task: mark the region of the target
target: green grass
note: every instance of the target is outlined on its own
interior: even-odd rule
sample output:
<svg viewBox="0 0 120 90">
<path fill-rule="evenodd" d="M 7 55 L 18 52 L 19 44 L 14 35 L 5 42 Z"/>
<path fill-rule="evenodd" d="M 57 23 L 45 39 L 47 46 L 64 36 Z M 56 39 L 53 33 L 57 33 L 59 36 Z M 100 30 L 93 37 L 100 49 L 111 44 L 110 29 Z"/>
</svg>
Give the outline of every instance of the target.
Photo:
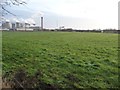
<svg viewBox="0 0 120 90">
<path fill-rule="evenodd" d="M 3 66 L 3 74 L 10 71 L 14 72 L 20 68 L 24 68 L 28 73 L 28 74 L 32 76 L 38 70 L 40 70 L 43 74 L 41 78 L 43 82 L 60 87 L 61 88 L 113 88 L 118 87 L 118 35 L 116 34 L 94 33 L 90 33 L 62 32 L 3 32 L 3 52 L 2 56 Z"/>
</svg>

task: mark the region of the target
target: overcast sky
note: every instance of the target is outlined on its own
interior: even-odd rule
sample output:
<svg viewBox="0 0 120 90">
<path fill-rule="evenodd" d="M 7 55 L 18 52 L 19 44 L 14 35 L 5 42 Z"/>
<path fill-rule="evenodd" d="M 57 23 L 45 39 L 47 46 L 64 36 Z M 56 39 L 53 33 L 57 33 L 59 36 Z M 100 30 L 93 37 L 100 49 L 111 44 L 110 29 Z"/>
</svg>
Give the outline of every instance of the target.
<svg viewBox="0 0 120 90">
<path fill-rule="evenodd" d="M 60 26 L 65 26 L 66 28 L 81 29 L 95 29 L 116 28 L 117 30 L 118 26 L 118 1 L 120 0 L 23 0 L 28 2 L 26 6 L 19 6 L 5 7 L 8 9 L 12 12 L 18 16 L 18 18 L 29 19 L 29 21 L 34 22 L 34 20 L 36 24 L 39 25 L 40 21 L 39 22 L 40 16 L 40 15 L 44 17 L 44 27 L 47 28 L 57 28 Z M 16 18 L 10 15 L 7 15 L 6 18 L 13 19 L 11 18 Z"/>
</svg>

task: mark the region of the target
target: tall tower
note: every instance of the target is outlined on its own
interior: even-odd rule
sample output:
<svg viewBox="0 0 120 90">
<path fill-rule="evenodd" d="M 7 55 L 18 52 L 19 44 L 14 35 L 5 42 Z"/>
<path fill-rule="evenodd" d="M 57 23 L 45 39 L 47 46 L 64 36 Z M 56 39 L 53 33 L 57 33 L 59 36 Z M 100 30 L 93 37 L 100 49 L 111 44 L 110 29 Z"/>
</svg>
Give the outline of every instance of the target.
<svg viewBox="0 0 120 90">
<path fill-rule="evenodd" d="M 41 30 L 43 30 L 43 17 L 41 17 Z"/>
</svg>

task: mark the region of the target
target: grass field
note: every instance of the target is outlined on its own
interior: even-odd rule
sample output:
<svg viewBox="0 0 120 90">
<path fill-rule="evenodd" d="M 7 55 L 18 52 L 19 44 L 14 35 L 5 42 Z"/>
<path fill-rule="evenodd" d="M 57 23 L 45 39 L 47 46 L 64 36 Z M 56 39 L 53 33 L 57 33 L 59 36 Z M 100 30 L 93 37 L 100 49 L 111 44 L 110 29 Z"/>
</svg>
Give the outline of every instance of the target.
<svg viewBox="0 0 120 90">
<path fill-rule="evenodd" d="M 93 33 L 86 33 L 66 32 L 3 32 L 3 40 L 2 44 L 3 44 L 2 50 L 3 54 L 2 53 L 3 69 L 3 73 L 4 75 L 7 71 L 9 73 L 13 73 L 18 70 L 22 68 L 23 69 L 28 73 L 28 76 L 34 76 L 36 72 L 38 72 L 39 71 L 42 75 L 37 78 L 41 80 L 41 81 L 45 83 L 56 87 L 63 88 L 114 88 L 118 87 L 118 34 Z"/>
</svg>

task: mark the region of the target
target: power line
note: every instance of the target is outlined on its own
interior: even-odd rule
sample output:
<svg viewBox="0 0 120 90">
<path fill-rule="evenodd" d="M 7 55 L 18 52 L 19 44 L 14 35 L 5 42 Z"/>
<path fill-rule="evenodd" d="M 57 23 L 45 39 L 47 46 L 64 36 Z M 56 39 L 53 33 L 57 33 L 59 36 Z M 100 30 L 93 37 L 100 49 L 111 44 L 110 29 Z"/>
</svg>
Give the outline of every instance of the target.
<svg viewBox="0 0 120 90">
<path fill-rule="evenodd" d="M 8 13 L 14 16 L 16 16 L 16 15 L 7 10 L 2 6 L 2 9 Z"/>
<path fill-rule="evenodd" d="M 16 15 L 12 13 L 8 10 L 4 8 L 6 5 L 11 5 L 11 4 L 15 5 L 19 5 L 17 6 L 22 5 L 28 4 L 24 1 L 20 0 L 5 0 L 7 1 L 0 2 L 0 6 L 1 6 L 3 10 L 10 14 L 14 16 L 16 16 Z"/>
<path fill-rule="evenodd" d="M 23 6 L 30 10 L 35 10 L 28 7 L 28 6 L 24 4 Z"/>
<path fill-rule="evenodd" d="M 21 18 L 21 16 L 15 14 L 5 8 L 5 4 L 6 6 L 9 5 L 10 5 L 10 3 L 14 5 L 22 5 L 26 8 L 33 11 L 34 10 L 30 8 L 25 4 L 28 4 L 24 1 L 20 0 L 21 1 L 17 0 L 8 0 L 11 2 L 5 1 L 7 2 L 0 3 L 0 7 L 1 6 L 3 11 L 4 11 L 6 12 L 2 13 L 2 15 L 7 14 L 11 14 L 11 15 L 16 17 L 17 18 Z"/>
</svg>

